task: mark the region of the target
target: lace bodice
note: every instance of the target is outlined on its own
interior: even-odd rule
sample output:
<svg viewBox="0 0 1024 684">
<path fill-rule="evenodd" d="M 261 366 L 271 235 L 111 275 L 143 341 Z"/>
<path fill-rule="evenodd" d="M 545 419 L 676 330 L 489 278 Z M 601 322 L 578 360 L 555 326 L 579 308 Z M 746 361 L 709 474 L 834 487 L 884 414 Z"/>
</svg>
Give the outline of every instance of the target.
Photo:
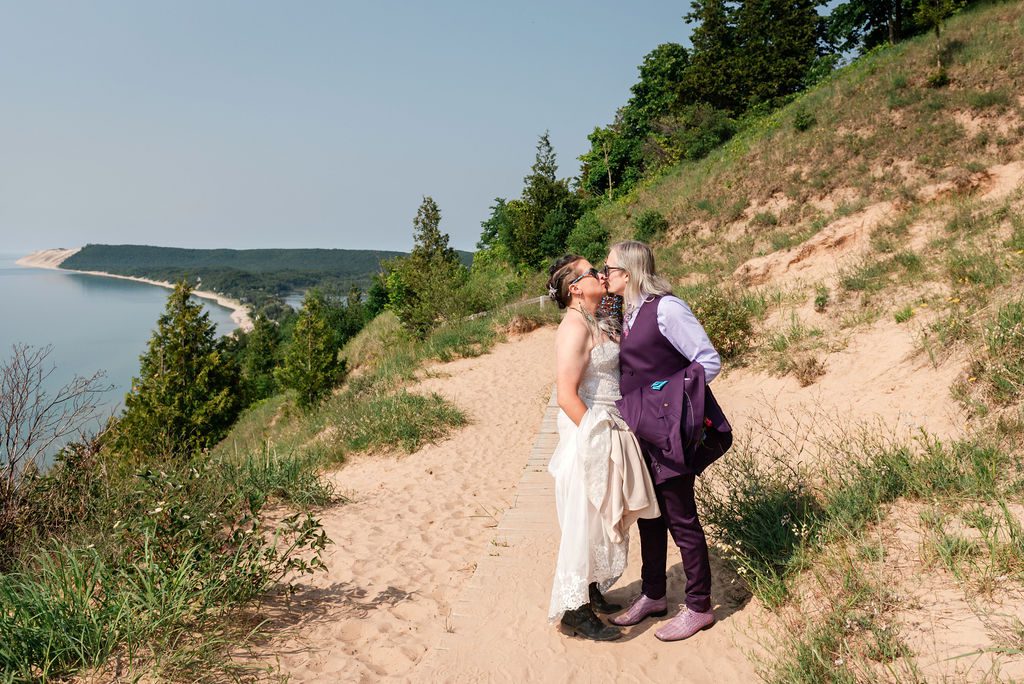
<svg viewBox="0 0 1024 684">
<path fill-rule="evenodd" d="M 614 402 L 621 398 L 619 387 L 620 372 L 619 367 L 619 346 L 613 342 L 605 342 L 595 346 L 591 351 L 589 362 L 583 374 L 578 391 L 581 400 L 590 408 L 597 406 L 614 407 Z"/>
</svg>

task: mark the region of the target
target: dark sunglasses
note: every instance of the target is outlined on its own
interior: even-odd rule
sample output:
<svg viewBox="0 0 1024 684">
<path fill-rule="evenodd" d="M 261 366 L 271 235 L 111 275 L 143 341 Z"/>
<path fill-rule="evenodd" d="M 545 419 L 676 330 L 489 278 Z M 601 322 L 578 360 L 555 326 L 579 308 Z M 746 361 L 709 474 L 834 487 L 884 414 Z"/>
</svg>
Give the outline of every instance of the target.
<svg viewBox="0 0 1024 684">
<path fill-rule="evenodd" d="M 573 285 L 587 277 L 591 277 L 598 278 L 598 270 L 594 268 L 590 268 L 578 276 L 569 283 L 570 286 Z"/>
<path fill-rule="evenodd" d="M 625 271 L 626 269 L 622 267 L 611 266 L 606 264 L 601 270 L 601 273 L 606 279 L 610 277 L 610 271 Z"/>
</svg>

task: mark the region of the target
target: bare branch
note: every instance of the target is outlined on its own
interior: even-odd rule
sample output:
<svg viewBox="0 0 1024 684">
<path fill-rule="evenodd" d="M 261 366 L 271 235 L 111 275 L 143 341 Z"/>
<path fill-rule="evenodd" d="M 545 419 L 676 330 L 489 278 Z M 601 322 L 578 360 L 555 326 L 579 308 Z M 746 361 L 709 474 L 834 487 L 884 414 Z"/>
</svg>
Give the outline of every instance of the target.
<svg viewBox="0 0 1024 684">
<path fill-rule="evenodd" d="M 47 362 L 53 346 L 36 347 L 17 343 L 12 347 L 9 359 L 0 363 L 0 528 L 12 520 L 21 504 L 24 475 L 39 470 L 43 460 L 67 438 L 76 433 L 83 434 L 87 425 L 99 416 L 102 396 L 113 387 L 104 383 L 105 374 L 102 370 L 88 377 L 77 376 L 51 394 L 45 386 L 56 368 Z"/>
</svg>

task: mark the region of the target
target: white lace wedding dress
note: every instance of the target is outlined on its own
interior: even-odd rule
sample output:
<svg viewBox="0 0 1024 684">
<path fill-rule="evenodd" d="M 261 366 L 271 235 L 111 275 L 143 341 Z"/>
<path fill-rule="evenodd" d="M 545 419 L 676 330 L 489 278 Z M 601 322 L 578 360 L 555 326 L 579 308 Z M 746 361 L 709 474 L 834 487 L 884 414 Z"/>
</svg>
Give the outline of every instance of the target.
<svg viewBox="0 0 1024 684">
<path fill-rule="evenodd" d="M 619 346 L 612 341 L 594 346 L 577 392 L 589 409 L 577 427 L 562 410 L 558 413 L 559 443 L 553 454 L 548 468 L 555 480 L 556 504 L 561 536 L 548 616 L 551 622 L 557 621 L 564 611 L 577 608 L 589 601 L 589 583 L 596 582 L 603 593 L 616 582 L 626 568 L 629 526 L 639 517 L 657 517 L 658 511 L 653 489 L 636 439 L 622 420 L 615 403 L 619 398 Z M 622 486 L 622 462 L 631 461 L 634 491 L 640 491 L 641 497 L 633 496 L 632 504 L 646 507 L 624 513 L 608 514 L 609 487 Z M 637 473 L 646 481 L 636 485 Z"/>
</svg>

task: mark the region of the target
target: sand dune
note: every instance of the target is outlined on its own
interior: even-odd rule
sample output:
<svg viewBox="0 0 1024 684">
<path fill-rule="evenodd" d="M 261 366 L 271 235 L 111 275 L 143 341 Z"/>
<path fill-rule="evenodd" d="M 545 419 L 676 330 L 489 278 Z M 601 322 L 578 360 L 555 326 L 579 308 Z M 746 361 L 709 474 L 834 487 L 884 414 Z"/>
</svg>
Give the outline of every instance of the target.
<svg viewBox="0 0 1024 684">
<path fill-rule="evenodd" d="M 631 628 L 620 642 L 599 644 L 566 637 L 545 619 L 559 533 L 546 461 L 557 440 L 553 423 L 556 407 L 550 403 L 554 366 L 554 329 L 544 328 L 497 347 L 490 355 L 436 366 L 415 391 L 439 391 L 469 413 L 474 424 L 412 455 L 359 457 L 330 476 L 355 502 L 322 511 L 325 528 L 335 543 L 328 558 L 329 572 L 302 583 L 294 602 L 270 610 L 277 637 L 262 647 L 261 660 L 278 665 L 291 681 L 540 682 L 640 682 L 673 680 L 721 684 L 755 681 L 772 618 L 712 550 L 716 626 L 685 642 L 664 645 L 653 637 L 656 620 Z M 883 321 L 855 336 L 847 349 L 828 358 L 829 372 L 816 387 L 799 388 L 791 378 L 773 378 L 740 368 L 716 382 L 718 395 L 747 440 L 757 430 L 753 422 L 770 407 L 797 412 L 818 408 L 855 420 L 885 419 L 911 430 L 921 427 L 943 434 L 955 434 L 960 418 L 944 391 L 957 371 L 956 364 L 934 368 L 912 354 L 912 337 Z M 629 569 L 609 598 L 625 603 L 639 588 L 639 547 L 634 533 Z M 684 578 L 678 556 L 670 554 L 670 601 L 681 602 Z M 874 352 L 878 369 L 867 372 L 857 359 Z"/>
</svg>

